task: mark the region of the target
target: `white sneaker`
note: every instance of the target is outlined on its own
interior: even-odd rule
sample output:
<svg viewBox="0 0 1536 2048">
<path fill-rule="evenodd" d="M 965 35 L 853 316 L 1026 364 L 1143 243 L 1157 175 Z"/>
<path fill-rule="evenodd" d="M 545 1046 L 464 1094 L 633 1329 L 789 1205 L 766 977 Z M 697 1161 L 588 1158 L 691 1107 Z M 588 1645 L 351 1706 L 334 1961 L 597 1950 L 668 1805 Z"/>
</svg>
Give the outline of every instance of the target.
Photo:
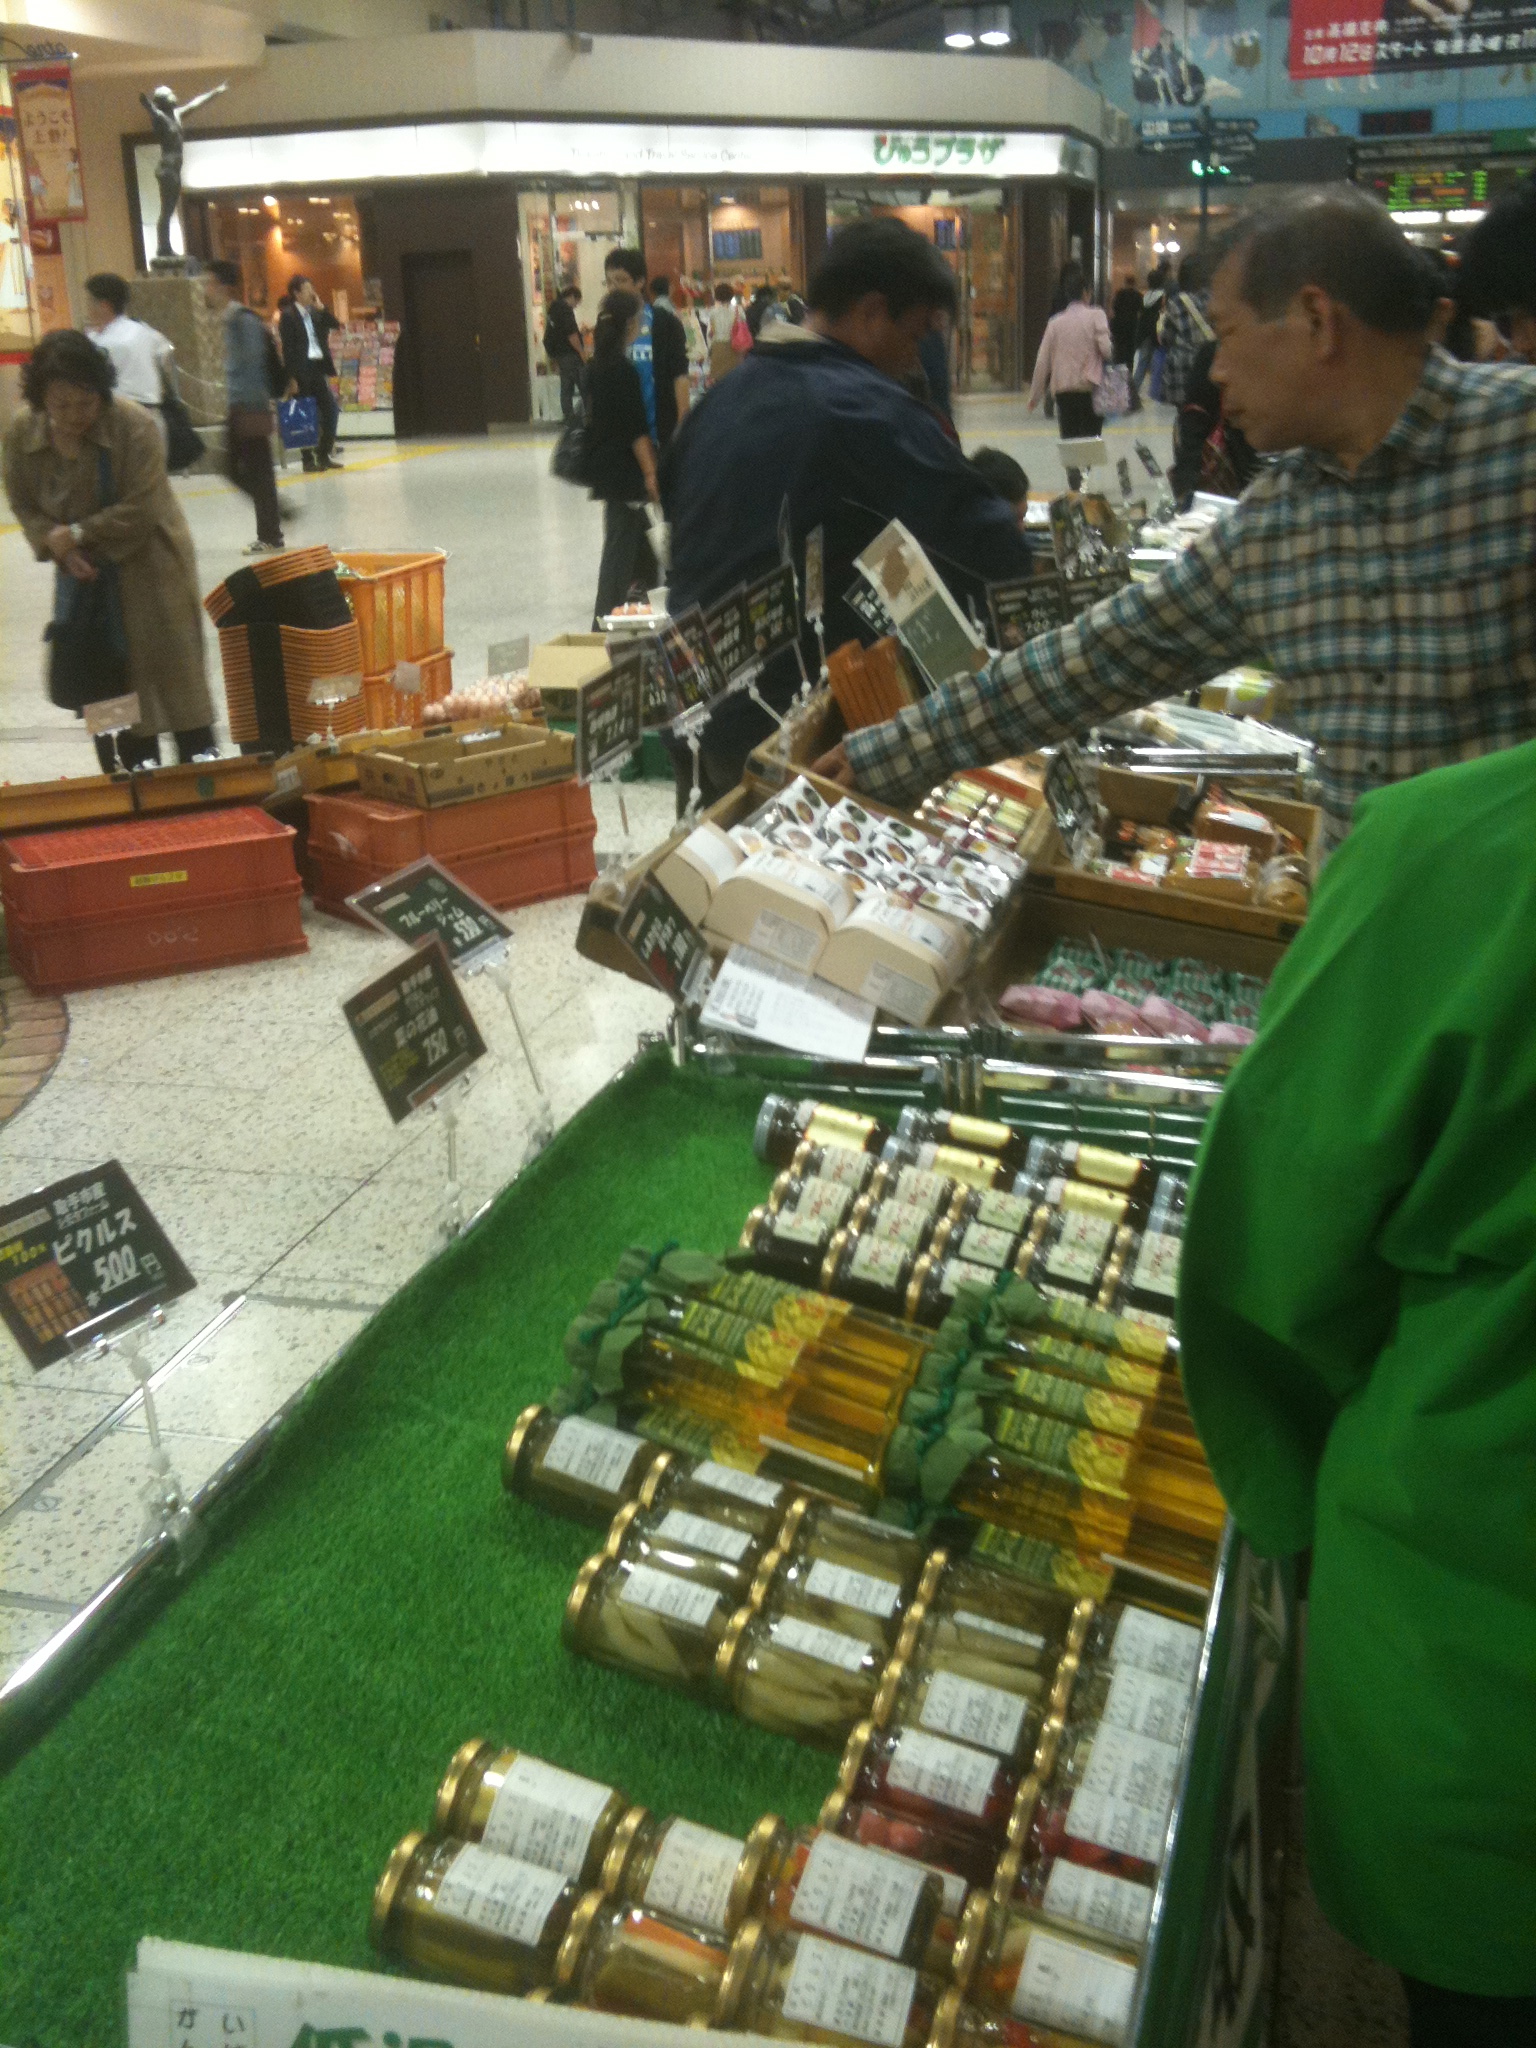
<svg viewBox="0 0 1536 2048">
<path fill-rule="evenodd" d="M 258 539 L 245 547 L 242 552 L 246 557 L 271 554 L 285 551 L 285 541 L 266 541 Z"/>
</svg>

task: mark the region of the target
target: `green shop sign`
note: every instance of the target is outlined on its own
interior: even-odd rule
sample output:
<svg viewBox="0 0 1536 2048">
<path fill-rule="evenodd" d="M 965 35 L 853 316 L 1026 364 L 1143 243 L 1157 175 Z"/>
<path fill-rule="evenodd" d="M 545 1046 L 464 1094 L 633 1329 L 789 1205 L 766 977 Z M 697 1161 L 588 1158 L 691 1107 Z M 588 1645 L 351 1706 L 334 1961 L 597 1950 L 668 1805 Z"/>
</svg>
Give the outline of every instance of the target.
<svg viewBox="0 0 1536 2048">
<path fill-rule="evenodd" d="M 931 168 L 961 168 L 974 163 L 983 167 L 990 166 L 1003 147 L 1005 138 L 1001 135 L 981 136 L 973 134 L 877 133 L 872 140 L 875 165 L 884 168 L 893 164 Z"/>
</svg>

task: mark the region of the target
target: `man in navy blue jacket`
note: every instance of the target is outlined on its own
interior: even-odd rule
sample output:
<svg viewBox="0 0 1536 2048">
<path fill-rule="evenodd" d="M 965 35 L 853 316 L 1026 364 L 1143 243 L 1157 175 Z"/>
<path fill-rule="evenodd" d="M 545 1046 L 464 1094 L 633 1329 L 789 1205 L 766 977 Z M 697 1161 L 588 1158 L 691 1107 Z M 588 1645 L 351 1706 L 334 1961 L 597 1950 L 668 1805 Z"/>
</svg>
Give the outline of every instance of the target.
<svg viewBox="0 0 1536 2048">
<path fill-rule="evenodd" d="M 819 525 L 824 529 L 827 646 L 873 637 L 843 596 L 859 578 L 853 560 L 893 517 L 907 525 L 959 601 L 983 607 L 985 582 L 1029 573 L 1029 549 L 1012 513 L 903 383 L 918 367 L 921 342 L 957 305 L 955 277 L 935 247 L 897 219 L 852 222 L 835 236 L 809 284 L 806 325 L 770 324 L 741 366 L 692 408 L 660 465 L 660 488 L 671 531 L 669 602 L 674 613 L 721 595 L 778 565 L 780 516 L 787 499 L 796 571 L 803 571 L 805 537 Z M 708 802 L 738 782 L 745 756 L 771 728 L 752 700 L 738 693 L 719 707 L 702 734 L 701 782 Z M 799 670 L 789 649 L 770 666 L 758 686 L 765 699 L 783 710 L 799 685 Z"/>
</svg>

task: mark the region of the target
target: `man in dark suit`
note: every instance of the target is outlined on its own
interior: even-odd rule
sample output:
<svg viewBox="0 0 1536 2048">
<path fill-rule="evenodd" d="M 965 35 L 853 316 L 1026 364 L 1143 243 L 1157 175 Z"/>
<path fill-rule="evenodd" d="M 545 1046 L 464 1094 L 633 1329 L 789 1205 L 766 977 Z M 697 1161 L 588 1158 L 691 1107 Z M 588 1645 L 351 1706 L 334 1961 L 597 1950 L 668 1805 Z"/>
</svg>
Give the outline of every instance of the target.
<svg viewBox="0 0 1536 2048">
<path fill-rule="evenodd" d="M 287 298 L 280 308 L 279 327 L 283 363 L 288 379 L 286 398 L 309 397 L 317 402 L 320 432 L 317 448 L 301 451 L 305 471 L 337 469 L 343 467 L 333 456 L 339 412 L 329 381 L 336 375 L 329 348 L 329 337 L 341 324 L 324 306 L 311 280 L 301 275 L 290 279 Z"/>
</svg>

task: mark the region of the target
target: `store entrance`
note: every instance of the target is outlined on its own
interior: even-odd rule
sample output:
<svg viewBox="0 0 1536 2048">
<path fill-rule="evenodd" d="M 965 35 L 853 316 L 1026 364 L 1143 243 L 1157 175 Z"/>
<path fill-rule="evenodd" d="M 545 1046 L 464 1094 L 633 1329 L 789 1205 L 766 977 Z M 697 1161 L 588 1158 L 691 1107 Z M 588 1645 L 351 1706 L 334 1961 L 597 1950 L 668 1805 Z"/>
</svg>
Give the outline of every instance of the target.
<svg viewBox="0 0 1536 2048">
<path fill-rule="evenodd" d="M 479 324 L 472 255 L 466 250 L 406 253 L 401 257 L 405 316 L 402 352 L 411 388 L 410 416 L 415 432 L 480 435 L 488 431 L 481 360 Z"/>
<path fill-rule="evenodd" d="M 875 186 L 829 190 L 826 201 L 829 231 L 857 217 L 891 215 L 901 219 L 937 246 L 956 274 L 960 292 L 952 358 L 954 389 L 961 394 L 1019 388 L 1018 276 L 1019 233 L 1014 202 L 1003 186 L 959 190 L 934 186 L 908 188 Z"/>
</svg>

